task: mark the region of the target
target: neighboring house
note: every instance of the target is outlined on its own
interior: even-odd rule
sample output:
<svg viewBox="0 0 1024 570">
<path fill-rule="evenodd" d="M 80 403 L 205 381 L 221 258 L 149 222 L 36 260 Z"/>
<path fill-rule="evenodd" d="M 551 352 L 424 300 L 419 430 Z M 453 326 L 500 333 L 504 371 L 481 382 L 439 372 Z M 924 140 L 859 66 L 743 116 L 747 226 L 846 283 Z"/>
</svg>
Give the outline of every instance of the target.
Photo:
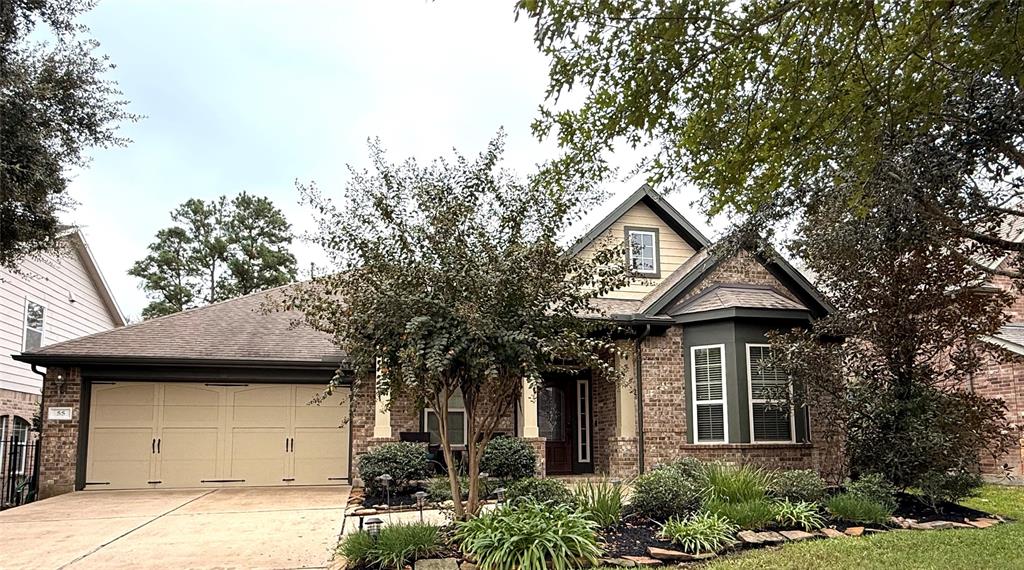
<svg viewBox="0 0 1024 570">
<path fill-rule="evenodd" d="M 1002 289 L 1015 298 L 1007 311 L 1010 322 L 995 335 L 984 339 L 1004 349 L 998 358 L 990 358 L 983 370 L 970 379 L 966 388 L 988 398 L 1002 399 L 1006 406 L 1006 417 L 1011 426 L 1014 443 L 1005 455 L 998 457 L 983 457 L 981 473 L 992 481 L 1024 483 L 1024 295 L 1014 287 L 1010 278 L 997 274 L 990 280 L 989 285 Z M 992 263 L 992 267 L 1002 270 L 1012 270 L 1005 258 Z M 1014 239 L 1018 241 L 1024 240 L 1024 232 L 1019 232 Z"/>
<path fill-rule="evenodd" d="M 48 366 L 44 390 L 46 406 L 66 406 L 74 409 L 72 422 L 44 421 L 42 496 L 82 489 L 334 484 L 356 480 L 352 458 L 386 441 L 437 439 L 435 414 L 404 401 L 385 406 L 372 392 L 372 381 L 336 392 L 329 405 L 306 405 L 343 364 L 343 356 L 324 334 L 292 326 L 295 314 L 260 311 L 268 293 L 259 293 L 24 353 L 20 361 Z M 593 318 L 613 320 L 625 333 L 619 342 L 630 357 L 619 363 L 628 381 L 618 385 L 592 377 L 585 369 L 571 375 L 550 375 L 538 390 L 528 390 L 501 430 L 529 440 L 538 449 L 546 474 L 599 473 L 626 477 L 680 457 L 721 458 L 778 467 L 827 469 L 834 462 L 807 410 L 780 410 L 764 401 L 785 379 L 761 363 L 768 353 L 766 331 L 804 327 L 830 310 L 822 296 L 783 259 L 742 252 L 727 256 L 712 253 L 709 241 L 653 190 L 644 185 L 573 246 L 573 255 L 588 255 L 605 240 L 629 241 L 629 261 L 643 280 L 595 301 Z M 465 417 L 455 397 L 451 403 L 450 439 L 457 442 L 465 436 Z"/>
<path fill-rule="evenodd" d="M 60 256 L 46 255 L 36 259 L 26 259 L 20 264 L 18 272 L 0 271 L 0 442 L 28 443 L 33 419 L 40 414 L 42 380 L 41 369 L 37 374 L 29 363 L 14 361 L 14 355 L 77 337 L 123 326 L 125 321 L 80 231 L 74 230 L 64 237 L 65 249 Z M 11 453 L 0 444 L 0 461 Z"/>
</svg>

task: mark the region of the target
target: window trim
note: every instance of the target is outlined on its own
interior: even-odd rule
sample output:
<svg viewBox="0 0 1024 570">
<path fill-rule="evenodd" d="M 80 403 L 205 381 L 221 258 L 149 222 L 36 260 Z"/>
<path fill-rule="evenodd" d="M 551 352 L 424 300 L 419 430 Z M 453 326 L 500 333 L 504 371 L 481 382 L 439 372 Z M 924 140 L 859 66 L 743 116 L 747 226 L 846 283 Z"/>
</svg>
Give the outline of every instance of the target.
<svg viewBox="0 0 1024 570">
<path fill-rule="evenodd" d="M 32 328 L 31 331 L 38 331 L 40 335 L 40 349 L 44 346 L 46 334 L 46 319 L 48 312 L 48 307 L 46 303 L 34 300 L 26 296 L 23 304 L 22 337 L 21 348 L 22 352 L 27 351 L 27 344 L 28 332 L 30 328 L 28 325 L 28 307 L 30 303 L 43 307 L 43 321 L 41 329 Z"/>
<path fill-rule="evenodd" d="M 451 444 L 452 449 L 463 449 L 467 447 L 466 441 L 468 437 L 468 416 L 464 407 L 460 408 L 449 407 L 448 413 L 457 412 L 461 413 L 463 418 L 463 432 L 464 442 L 461 444 Z M 432 408 L 424 408 L 422 413 L 423 431 L 429 433 L 428 413 L 433 413 L 437 416 L 437 412 Z"/>
<path fill-rule="evenodd" d="M 726 344 L 717 344 L 690 346 L 690 369 L 691 377 L 690 381 L 692 409 L 693 445 L 721 445 L 730 443 L 729 430 L 728 393 L 728 385 Z M 701 402 L 705 404 L 714 404 L 721 403 L 723 410 L 723 427 L 724 441 L 700 441 L 697 422 L 697 409 L 698 403 L 696 397 L 696 363 L 695 354 L 697 349 L 719 348 L 721 352 L 722 386 L 722 396 L 720 400 L 710 400 Z"/>
<path fill-rule="evenodd" d="M 577 416 L 576 420 L 577 426 L 577 462 L 583 464 L 587 464 L 591 463 L 592 451 L 592 434 L 590 418 L 591 413 L 590 406 L 590 381 L 587 379 L 578 379 L 576 383 Z M 584 454 L 583 435 L 585 432 L 587 437 L 586 448 L 586 454 Z M 583 409 L 579 410 L 579 404 L 582 400 L 583 405 Z"/>
<path fill-rule="evenodd" d="M 755 403 L 767 403 L 763 398 L 756 399 L 753 397 L 752 382 L 751 347 L 764 347 L 771 348 L 771 344 L 761 343 L 745 343 L 747 375 L 748 413 L 750 441 L 751 444 L 771 445 L 776 444 L 796 443 L 797 433 L 796 435 L 795 407 L 791 401 L 789 407 L 790 440 L 763 440 L 759 441 L 755 438 L 753 408 Z M 790 394 L 791 400 L 793 396 L 793 387 L 790 382 L 788 386 Z"/>
<path fill-rule="evenodd" d="M 654 227 L 624 226 L 624 236 L 627 249 L 626 256 L 627 266 L 632 274 L 642 278 L 653 279 L 661 279 L 660 256 L 659 248 L 660 242 L 660 233 L 658 228 Z M 633 233 L 651 235 L 653 242 L 652 246 L 653 252 L 653 271 L 641 271 L 633 269 L 633 255 L 631 237 Z"/>
</svg>

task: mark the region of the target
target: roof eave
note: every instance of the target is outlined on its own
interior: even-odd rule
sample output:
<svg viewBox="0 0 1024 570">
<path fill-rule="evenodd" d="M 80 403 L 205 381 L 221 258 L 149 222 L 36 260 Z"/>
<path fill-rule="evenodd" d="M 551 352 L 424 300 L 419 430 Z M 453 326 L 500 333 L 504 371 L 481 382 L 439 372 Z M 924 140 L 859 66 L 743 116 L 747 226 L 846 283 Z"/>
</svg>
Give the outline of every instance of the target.
<svg viewBox="0 0 1024 570">
<path fill-rule="evenodd" d="M 678 323 L 691 323 L 730 319 L 747 318 L 782 320 L 790 320 L 804 322 L 810 322 L 812 317 L 809 311 L 800 309 L 773 309 L 733 307 L 691 313 L 675 316 L 674 321 Z"/>
<path fill-rule="evenodd" d="M 349 368 L 344 359 L 305 360 L 241 359 L 185 358 L 155 357 L 130 357 L 114 355 L 87 355 L 22 353 L 11 356 L 14 360 L 42 366 L 70 366 L 95 365 L 146 366 L 169 366 L 206 368 L 210 367 L 231 368 L 316 369 L 332 370 Z"/>
</svg>

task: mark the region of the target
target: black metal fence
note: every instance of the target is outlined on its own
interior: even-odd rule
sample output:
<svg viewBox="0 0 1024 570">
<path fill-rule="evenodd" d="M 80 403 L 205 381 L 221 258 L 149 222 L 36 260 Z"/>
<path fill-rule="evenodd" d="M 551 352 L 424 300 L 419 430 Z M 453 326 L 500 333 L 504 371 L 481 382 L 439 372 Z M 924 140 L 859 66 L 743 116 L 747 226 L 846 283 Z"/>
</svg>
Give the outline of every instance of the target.
<svg viewBox="0 0 1024 570">
<path fill-rule="evenodd" d="M 15 437 L 0 441 L 0 509 L 15 507 L 35 500 L 38 487 L 38 465 L 40 442 L 40 437 L 31 437 L 26 440 Z"/>
</svg>

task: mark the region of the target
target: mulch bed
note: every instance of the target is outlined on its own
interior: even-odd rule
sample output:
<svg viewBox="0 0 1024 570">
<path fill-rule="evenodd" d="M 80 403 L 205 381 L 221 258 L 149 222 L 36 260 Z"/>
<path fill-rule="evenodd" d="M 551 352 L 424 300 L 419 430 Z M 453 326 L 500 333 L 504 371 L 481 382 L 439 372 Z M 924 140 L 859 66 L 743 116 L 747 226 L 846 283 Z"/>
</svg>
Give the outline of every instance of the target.
<svg viewBox="0 0 1024 570">
<path fill-rule="evenodd" d="M 927 505 L 912 495 L 901 493 L 897 496 L 898 505 L 894 516 L 917 520 L 919 522 L 927 522 L 940 520 L 961 521 L 966 519 L 990 518 L 994 515 L 953 503 L 943 503 L 939 508 L 939 512 L 935 512 Z"/>
<path fill-rule="evenodd" d="M 601 528 L 598 532 L 599 540 L 603 543 L 606 557 L 638 556 L 647 556 L 649 546 L 660 548 L 673 549 L 672 544 L 657 537 L 659 529 L 658 525 L 652 521 L 627 516 L 620 524 L 610 527 Z"/>
</svg>

